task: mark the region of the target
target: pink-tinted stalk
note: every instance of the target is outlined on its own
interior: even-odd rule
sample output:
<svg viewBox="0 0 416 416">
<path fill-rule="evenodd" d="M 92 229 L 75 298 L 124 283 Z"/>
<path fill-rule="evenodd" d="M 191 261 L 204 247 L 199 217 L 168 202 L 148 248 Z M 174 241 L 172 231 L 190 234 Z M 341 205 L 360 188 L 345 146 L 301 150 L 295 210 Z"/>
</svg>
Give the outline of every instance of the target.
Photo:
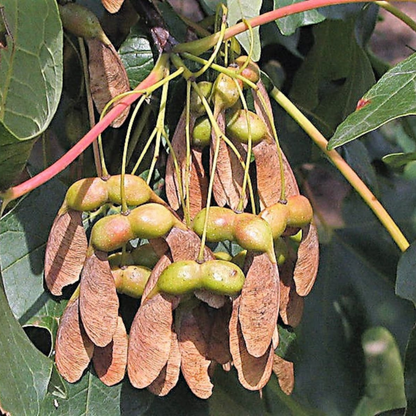
<svg viewBox="0 0 416 416">
<path fill-rule="evenodd" d="M 93 143 L 96 139 L 124 110 L 127 107 L 134 103 L 142 94 L 140 91 L 150 87 L 161 79 L 163 71 L 152 71 L 147 78 L 140 83 L 135 89 L 138 94 L 132 94 L 125 97 L 118 103 L 75 145 L 64 155 L 49 167 L 35 176 L 22 183 L 11 188 L 4 193 L 5 199 L 9 202 L 22 196 L 48 181 L 66 168 L 70 164 L 89 146 Z"/>
</svg>

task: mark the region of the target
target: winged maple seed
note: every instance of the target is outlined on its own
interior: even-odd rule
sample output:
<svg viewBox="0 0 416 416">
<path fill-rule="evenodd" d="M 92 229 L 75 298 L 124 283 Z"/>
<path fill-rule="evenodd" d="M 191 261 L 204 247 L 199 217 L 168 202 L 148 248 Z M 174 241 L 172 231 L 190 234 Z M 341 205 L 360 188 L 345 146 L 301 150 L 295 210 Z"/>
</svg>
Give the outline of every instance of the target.
<svg viewBox="0 0 416 416">
<path fill-rule="evenodd" d="M 67 209 L 64 203 L 55 219 L 50 232 L 46 248 L 45 257 L 45 281 L 48 288 L 53 295 L 58 296 L 62 295 L 62 288 L 78 281 L 80 273 L 82 269 L 86 254 L 88 244 L 86 234 L 82 224 L 82 212 Z"/>
<path fill-rule="evenodd" d="M 102 0 L 102 3 L 106 10 L 110 13 L 117 13 L 123 4 L 124 2 L 124 0 Z"/>
</svg>

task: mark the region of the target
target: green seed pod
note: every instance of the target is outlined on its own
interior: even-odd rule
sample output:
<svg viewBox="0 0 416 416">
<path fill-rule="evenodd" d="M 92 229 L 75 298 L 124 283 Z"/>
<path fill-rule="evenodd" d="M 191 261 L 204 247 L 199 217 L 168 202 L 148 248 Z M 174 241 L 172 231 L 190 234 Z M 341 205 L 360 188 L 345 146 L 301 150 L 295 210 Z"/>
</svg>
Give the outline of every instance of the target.
<svg viewBox="0 0 416 416">
<path fill-rule="evenodd" d="M 273 244 L 273 240 L 272 231 L 268 223 L 263 219 L 251 214 L 243 213 L 237 215 L 234 224 L 234 237 L 236 242 L 244 249 L 268 253 L 271 261 L 275 262 Z"/>
<path fill-rule="evenodd" d="M 182 295 L 193 292 L 195 290 L 201 288 L 201 283 L 200 274 L 201 270 L 200 266 L 197 262 L 190 260 L 185 260 L 171 263 L 160 275 L 157 283 L 157 287 L 160 292 L 173 295 Z"/>
<path fill-rule="evenodd" d="M 305 196 L 301 195 L 296 195 L 288 198 L 287 201 L 288 212 L 287 227 L 299 227 L 301 228 L 312 222 L 313 217 L 313 210 L 311 205 L 309 201 Z"/>
<path fill-rule="evenodd" d="M 208 117 L 202 116 L 196 120 L 192 134 L 192 146 L 194 147 L 203 148 L 210 145 L 211 137 L 211 124 Z"/>
<path fill-rule="evenodd" d="M 207 227 L 207 241 L 212 242 L 218 242 L 228 240 L 232 241 L 234 238 L 234 220 L 236 215 L 232 210 L 221 207 L 211 207 L 209 211 L 209 215 Z M 202 236 L 206 214 L 206 207 L 195 216 L 193 223 L 193 230 L 200 236 Z"/>
<path fill-rule="evenodd" d="M 215 107 L 217 107 L 221 110 L 227 109 L 231 107 L 238 101 L 239 97 L 239 92 L 234 79 L 220 72 L 214 84 L 212 94 L 212 98 Z M 240 85 L 242 87 L 242 81 L 237 81 Z"/>
<path fill-rule="evenodd" d="M 135 238 L 141 238 L 150 239 L 162 237 L 171 230 L 171 228 L 179 222 L 165 206 L 154 203 L 147 203 L 149 204 L 142 205 L 132 210 L 127 217 L 131 225 L 132 232 L 134 233 Z"/>
<path fill-rule="evenodd" d="M 100 219 L 92 228 L 90 240 L 92 246 L 99 251 L 109 252 L 120 248 L 130 240 L 135 238 L 129 219 L 129 217 L 121 214 L 115 214 Z"/>
<path fill-rule="evenodd" d="M 134 298 L 139 298 L 143 295 L 144 288 L 150 276 L 151 272 L 149 268 L 143 266 L 135 265 L 131 265 L 120 268 L 121 267 L 116 267 L 112 269 L 112 273 L 115 281 L 116 287 L 118 293 L 127 295 Z"/>
<path fill-rule="evenodd" d="M 211 260 L 201 264 L 201 271 L 202 287 L 210 292 L 221 295 L 233 296 L 238 294 L 241 292 L 245 279 L 244 273 L 242 271 L 236 264 L 222 260 Z"/>
<path fill-rule="evenodd" d="M 96 38 L 106 45 L 111 44 L 104 32 L 97 17 L 90 9 L 75 3 L 68 3 L 64 5 L 58 5 L 63 27 L 76 36 L 88 39 Z"/>
<path fill-rule="evenodd" d="M 287 245 L 283 239 L 279 237 L 279 238 L 275 239 L 274 242 L 274 250 L 276 258 L 277 263 L 279 266 L 283 265 L 287 258 L 289 254 L 288 248 Z"/>
<path fill-rule="evenodd" d="M 144 266 L 153 269 L 159 260 L 159 256 L 157 254 L 154 250 L 151 244 L 147 243 L 142 245 L 141 245 L 134 249 L 131 253 L 133 259 L 135 264 Z"/>
<path fill-rule="evenodd" d="M 127 206 L 138 206 L 150 201 L 153 191 L 142 178 L 134 175 L 126 174 L 124 178 L 125 193 Z M 109 178 L 107 182 L 108 190 L 108 197 L 111 202 L 117 204 L 121 204 L 121 175 L 114 175 Z"/>
<path fill-rule="evenodd" d="M 191 93 L 190 102 L 190 109 L 196 116 L 200 116 L 206 113 L 206 110 L 200 97 L 197 92 L 193 89 Z M 207 99 L 210 95 L 212 90 L 213 84 L 207 81 L 202 81 L 197 84 L 203 96 Z"/>
<path fill-rule="evenodd" d="M 226 132 L 227 136 L 240 142 L 247 144 L 249 139 L 248 123 L 250 126 L 250 132 L 253 145 L 259 143 L 267 135 L 267 128 L 263 120 L 255 113 L 248 110 L 240 109 L 232 114 L 232 117 L 227 121 Z"/>
<path fill-rule="evenodd" d="M 262 211 L 259 215 L 262 218 L 267 221 L 271 228 L 273 237 L 273 240 L 275 240 L 282 235 L 286 227 L 289 211 L 287 205 L 282 203 L 278 203 L 268 207 Z"/>
<path fill-rule="evenodd" d="M 107 182 L 99 178 L 84 178 L 71 185 L 66 194 L 65 200 L 68 208 L 78 211 L 94 211 L 106 203 L 108 198 Z"/>
<path fill-rule="evenodd" d="M 260 69 L 257 64 L 250 60 L 248 64 L 243 70 L 240 74 L 250 81 L 254 83 L 258 82 L 260 78 Z M 246 56 L 239 56 L 235 61 L 235 62 L 238 66 L 240 68 L 244 65 L 249 58 Z"/>
</svg>

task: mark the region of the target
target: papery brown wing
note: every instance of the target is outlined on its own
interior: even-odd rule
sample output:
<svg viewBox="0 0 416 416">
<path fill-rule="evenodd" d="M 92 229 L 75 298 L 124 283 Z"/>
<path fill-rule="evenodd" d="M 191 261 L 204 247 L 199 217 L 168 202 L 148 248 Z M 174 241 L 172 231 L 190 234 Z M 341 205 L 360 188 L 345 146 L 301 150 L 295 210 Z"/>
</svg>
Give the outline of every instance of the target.
<svg viewBox="0 0 416 416">
<path fill-rule="evenodd" d="M 113 14 L 119 11 L 124 2 L 124 0 L 101 0 L 103 5 L 108 12 Z"/>
<path fill-rule="evenodd" d="M 247 254 L 244 267 L 246 278 L 240 297 L 240 304 L 238 316 L 247 350 L 250 354 L 256 357 L 260 357 L 264 355 L 269 348 L 275 326 L 277 322 L 279 309 L 279 276 L 277 265 L 271 262 L 267 253 L 256 253 L 249 251 Z"/>
<path fill-rule="evenodd" d="M 90 90 L 97 110 L 101 113 L 108 102 L 115 97 L 125 92 L 130 91 L 130 87 L 127 73 L 119 56 L 112 44 L 106 45 L 97 39 L 87 39 L 89 54 Z M 120 127 L 128 116 L 129 108 L 126 108 L 120 116 L 113 121 L 112 127 Z"/>
<path fill-rule="evenodd" d="M 165 183 L 165 191 L 169 204 L 175 211 L 179 209 L 181 205 L 180 191 L 180 182 L 182 185 L 182 192 L 184 192 L 184 183 L 186 172 L 186 109 L 184 109 L 180 117 L 171 141 L 172 148 L 175 156 L 179 171 L 180 178 L 178 178 L 174 162 L 174 158 L 171 152 L 169 153 L 166 166 Z M 195 117 L 190 114 L 190 123 L 189 130 L 191 133 L 195 122 Z"/>
<path fill-rule="evenodd" d="M 208 193 L 209 179 L 205 171 L 203 164 L 203 155 L 201 150 L 195 149 L 191 149 L 191 163 L 190 170 L 189 193 L 189 197 L 190 219 L 193 220 L 194 218 L 206 205 Z"/>
<path fill-rule="evenodd" d="M 144 388 L 150 385 L 158 376 L 167 363 L 170 354 L 172 334 L 173 310 L 177 305 L 177 298 L 172 296 L 157 294 L 140 306 L 136 314 L 131 327 L 129 339 L 128 360 L 128 366 L 127 364 L 129 378 L 133 386 L 137 388 Z"/>
<path fill-rule="evenodd" d="M 166 364 L 158 376 L 148 387 L 149 391 L 156 395 L 160 396 L 164 396 L 168 394 L 173 387 L 177 384 L 179 378 L 180 372 L 181 357 L 179 347 L 177 336 L 175 332 L 172 332 L 172 336 L 170 352 L 168 360 Z"/>
<path fill-rule="evenodd" d="M 272 370 L 274 352 L 271 343 L 270 344 L 269 348 L 263 356 L 259 357 L 253 357 L 247 350 L 242 333 L 238 317 L 239 304 L 240 300 L 238 297 L 234 302 L 229 325 L 230 337 L 230 349 L 234 365 L 237 370 L 240 383 L 246 388 L 250 390 L 259 390 L 264 387 L 270 378 Z"/>
<path fill-rule="evenodd" d="M 69 301 L 60 320 L 56 338 L 55 353 L 55 361 L 58 371 L 65 380 L 71 383 L 78 381 L 89 364 L 94 350 L 94 345 L 85 332 L 79 317 L 79 297 Z"/>
<path fill-rule="evenodd" d="M 208 346 L 207 351 L 207 358 L 222 364 L 230 363 L 231 357 L 229 347 L 229 331 L 228 326 L 231 313 L 231 305 L 229 301 L 222 308 L 218 309 L 211 308 L 204 303 L 200 303 L 193 311 L 194 316 L 198 324 L 198 326 Z"/>
<path fill-rule="evenodd" d="M 319 263 L 319 246 L 318 235 L 316 226 L 312 223 L 302 229 L 302 238 L 298 250 L 297 260 L 295 265 L 294 276 L 293 278 L 296 286 L 296 292 L 301 296 L 307 296 L 311 290 L 316 279 Z"/>
<path fill-rule="evenodd" d="M 226 297 L 222 295 L 216 294 L 204 289 L 198 289 L 194 291 L 194 293 L 195 297 L 204 302 L 208 305 L 213 308 L 219 309 L 219 308 L 223 307 L 226 301 Z"/>
<path fill-rule="evenodd" d="M 174 226 L 167 235 L 165 240 L 168 245 L 170 249 L 173 261 L 175 262 L 183 260 L 197 260 L 199 252 L 201 241 L 197 234 L 191 230 L 181 229 Z M 205 261 L 214 259 L 214 255 L 208 247 L 205 247 L 204 256 Z"/>
<path fill-rule="evenodd" d="M 286 395 L 290 395 L 292 393 L 294 386 L 294 367 L 293 363 L 282 358 L 275 354 L 273 358 L 273 372 L 277 375 L 279 385 L 282 390 Z"/>
<path fill-rule="evenodd" d="M 85 329 L 89 337 L 95 345 L 103 347 L 111 342 L 116 331 L 117 326 L 119 302 L 116 290 L 115 282 L 107 258 L 107 253 L 98 251 L 90 253 L 87 257 L 81 276 L 80 289 L 80 315 Z"/>
<path fill-rule="evenodd" d="M 53 295 L 58 296 L 62 295 L 62 288 L 79 280 L 80 274 L 86 257 L 86 253 L 88 245 L 86 234 L 82 222 L 82 212 L 71 210 L 67 210 L 63 207 L 58 214 L 53 223 L 49 236 L 46 248 L 45 257 L 45 281 L 48 288 Z"/>
<path fill-rule="evenodd" d="M 288 258 L 282 266 L 280 266 L 280 303 L 279 312 L 283 322 L 285 325 L 289 325 L 295 328 L 300 322 L 302 317 L 304 301 L 302 297 L 297 294 L 293 278 L 294 266 L 294 262 L 292 259 Z"/>
<path fill-rule="evenodd" d="M 253 147 L 253 153 L 256 161 L 257 181 L 257 185 L 261 210 L 278 202 L 280 198 L 281 186 L 281 180 L 279 156 L 278 149 L 273 136 L 273 132 L 268 114 L 272 115 L 272 109 L 268 95 L 263 83 L 260 80 L 257 85 L 259 90 L 254 94 L 254 102 L 256 113 L 266 124 L 269 133 L 267 137 L 257 145 Z M 299 189 L 295 177 L 286 157 L 282 150 L 282 156 L 284 171 L 286 197 L 299 194 Z M 261 95 L 266 107 L 265 107 L 259 97 Z"/>
<path fill-rule="evenodd" d="M 238 207 L 241 197 L 244 174 L 244 170 L 239 159 L 235 154 L 228 146 L 222 138 L 219 139 L 219 150 L 217 164 L 213 172 L 213 164 L 214 156 L 217 146 L 217 137 L 213 128 L 210 149 L 210 165 L 211 175 L 214 174 L 213 193 L 215 200 L 219 206 L 223 206 L 227 205 L 235 211 Z M 217 119 L 218 126 L 223 133 L 225 130 L 225 112 L 220 112 Z M 233 141 L 233 143 L 239 152 L 243 162 L 246 160 L 246 151 L 240 143 Z M 247 203 L 247 192 L 244 203 L 244 208 Z"/>
<path fill-rule="evenodd" d="M 198 323 L 192 311 L 185 311 L 180 318 L 180 326 L 178 333 L 179 346 L 181 354 L 181 367 L 182 373 L 188 385 L 193 393 L 200 398 L 205 399 L 211 396 L 213 387 L 210 379 L 209 368 L 211 364 L 211 360 L 207 358 L 208 349 L 208 345 L 198 325 Z"/>
<path fill-rule="evenodd" d="M 123 379 L 125 375 L 127 363 L 127 356 L 128 338 L 125 326 L 121 317 L 119 315 L 117 323 L 117 328 L 112 341 L 104 347 L 95 347 L 92 359 L 95 370 L 99 379 L 108 386 L 115 385 Z"/>
<path fill-rule="evenodd" d="M 144 289 L 142 296 L 141 302 L 142 304 L 147 301 L 147 297 L 151 294 L 157 283 L 159 277 L 165 268 L 167 268 L 172 262 L 169 254 L 163 254 L 153 269 Z"/>
</svg>

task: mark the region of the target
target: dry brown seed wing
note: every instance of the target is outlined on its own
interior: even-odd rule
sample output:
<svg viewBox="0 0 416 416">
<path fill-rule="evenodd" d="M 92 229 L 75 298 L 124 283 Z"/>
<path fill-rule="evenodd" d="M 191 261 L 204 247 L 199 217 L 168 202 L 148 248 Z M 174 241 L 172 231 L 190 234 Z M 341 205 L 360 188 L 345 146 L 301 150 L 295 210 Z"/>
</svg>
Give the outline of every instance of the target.
<svg viewBox="0 0 416 416">
<path fill-rule="evenodd" d="M 88 39 L 89 57 L 90 89 L 97 110 L 101 113 L 108 102 L 115 97 L 125 92 L 130 91 L 128 76 L 119 56 L 113 45 L 104 45 L 99 39 Z M 128 116 L 129 108 L 126 108 L 119 117 L 112 122 L 112 127 L 120 127 Z"/>
<path fill-rule="evenodd" d="M 239 381 L 244 387 L 250 390 L 259 390 L 264 387 L 270 378 L 272 370 L 274 352 L 271 343 L 269 348 L 263 356 L 257 357 L 250 355 L 246 348 L 238 317 L 239 304 L 240 298 L 237 298 L 233 304 L 233 309 L 229 324 L 230 338 L 230 349 L 234 365 L 237 369 Z"/>
<path fill-rule="evenodd" d="M 125 326 L 121 317 L 119 315 L 117 324 L 117 328 L 112 340 L 106 347 L 95 347 L 92 359 L 95 370 L 99 379 L 108 386 L 115 385 L 123 379 L 126 371 L 128 338 Z"/>
<path fill-rule="evenodd" d="M 283 322 L 285 325 L 289 325 L 295 328 L 300 322 L 302 317 L 304 301 L 302 297 L 297 294 L 293 278 L 294 265 L 294 261 L 288 258 L 280 268 L 280 303 L 279 312 Z"/>
<path fill-rule="evenodd" d="M 144 289 L 141 302 L 142 304 L 146 302 L 149 295 L 155 287 L 160 276 L 164 269 L 168 267 L 172 262 L 170 256 L 166 254 L 163 254 L 156 265 L 153 269 L 148 281 Z"/>
<path fill-rule="evenodd" d="M 107 258 L 107 253 L 97 251 L 87 256 L 81 276 L 80 289 L 80 315 L 85 329 L 89 337 L 95 345 L 103 347 L 111 342 L 117 327 L 119 301 L 116 291 L 115 283 Z"/>
<path fill-rule="evenodd" d="M 113 14 L 119 11 L 124 2 L 124 0 L 101 0 L 103 5 L 108 12 Z"/>
<path fill-rule="evenodd" d="M 156 395 L 160 396 L 164 396 L 168 394 L 172 388 L 176 385 L 179 378 L 180 372 L 181 357 L 179 347 L 178 341 L 176 333 L 172 331 L 172 335 L 171 346 L 169 357 L 167 363 L 158 376 L 148 387 L 149 391 Z"/>
<path fill-rule="evenodd" d="M 292 393 L 294 386 L 294 367 L 293 363 L 282 358 L 274 354 L 273 361 L 273 371 L 277 377 L 279 385 L 282 390 L 286 395 L 290 395 Z"/>
<path fill-rule="evenodd" d="M 205 399 L 211 396 L 213 387 L 209 374 L 209 368 L 212 362 L 207 357 L 208 349 L 208 345 L 199 327 L 195 317 L 191 311 L 186 311 L 181 317 L 178 333 L 179 346 L 181 354 L 181 369 L 185 379 L 192 392 L 199 398 Z"/>
<path fill-rule="evenodd" d="M 198 289 L 194 291 L 194 295 L 200 300 L 204 302 L 210 306 L 211 307 L 217 309 L 223 307 L 226 301 L 226 297 L 222 295 L 216 294 L 204 289 Z"/>
<path fill-rule="evenodd" d="M 250 354 L 256 357 L 261 357 L 268 351 L 275 326 L 277 322 L 279 309 L 279 277 L 277 265 L 271 262 L 266 252 L 261 254 L 249 251 L 246 257 L 244 269 L 246 270 L 246 279 L 240 296 L 239 319 L 247 350 Z"/>
<path fill-rule="evenodd" d="M 198 257 L 201 241 L 197 234 L 190 230 L 180 229 L 176 227 L 173 227 L 166 237 L 166 242 L 170 249 L 173 261 L 175 262 L 183 260 L 196 260 Z M 205 261 L 214 259 L 214 256 L 210 249 L 206 247 L 204 253 L 204 259 Z"/>
<path fill-rule="evenodd" d="M 298 254 L 293 277 L 296 287 L 296 291 L 300 296 L 304 296 L 308 295 L 316 279 L 319 263 L 319 246 L 318 235 L 316 226 L 312 223 L 302 229 L 302 239 L 298 249 Z"/>
<path fill-rule="evenodd" d="M 94 349 L 94 345 L 85 332 L 79 317 L 79 297 L 74 300 L 70 300 L 67 305 L 60 321 L 57 333 L 55 349 L 55 361 L 59 372 L 66 381 L 73 383 L 80 379 L 84 371 L 87 367 L 93 354 Z"/>
<path fill-rule="evenodd" d="M 48 288 L 54 296 L 58 296 L 62 294 L 62 288 L 77 281 L 78 281 L 85 259 L 88 244 L 86 235 L 82 223 L 82 213 L 77 211 L 71 210 L 67 211 L 61 209 L 54 221 L 49 236 L 46 248 L 45 257 L 45 281 Z"/>
<path fill-rule="evenodd" d="M 179 184 L 182 183 L 182 192 L 184 192 L 184 180 L 186 172 L 186 109 L 184 109 L 180 117 L 171 141 L 172 148 L 179 168 L 180 178 L 178 178 L 174 162 L 174 158 L 171 152 L 169 153 L 166 166 L 165 187 L 166 194 L 169 204 L 174 210 L 178 210 L 181 205 L 180 188 Z M 195 120 L 195 116 L 190 116 L 190 132 L 192 131 Z"/>
<path fill-rule="evenodd" d="M 273 136 L 273 132 L 268 115 L 268 113 L 272 115 L 272 109 L 267 92 L 261 81 L 257 83 L 258 91 L 254 95 L 254 102 L 257 115 L 265 122 L 269 133 L 266 139 L 262 141 L 252 149 L 256 162 L 258 192 L 260 200 L 261 210 L 278 202 L 280 198 L 281 184 L 280 166 L 278 149 Z M 295 177 L 286 157 L 282 150 L 282 156 L 284 168 L 285 186 L 286 197 L 299 194 L 299 189 Z M 259 97 L 261 95 L 266 105 L 267 111 Z"/>
<path fill-rule="evenodd" d="M 219 153 L 216 168 L 213 173 L 212 170 L 214 155 L 217 145 L 217 137 L 213 128 L 210 149 L 210 168 L 211 172 L 214 176 L 213 193 L 215 200 L 219 206 L 223 206 L 227 205 L 234 210 L 236 210 L 240 201 L 241 194 L 244 175 L 244 170 L 239 159 L 235 154 L 228 146 L 222 138 L 219 139 Z M 218 115 L 217 122 L 221 132 L 225 132 L 225 113 L 222 112 Z M 233 143 L 239 152 L 243 161 L 246 161 L 246 152 L 240 143 L 233 141 Z M 244 207 L 248 201 L 246 196 Z"/>
<path fill-rule="evenodd" d="M 189 192 L 189 196 L 190 218 L 192 221 L 199 211 L 200 211 L 206 206 L 208 191 L 209 179 L 206 173 L 203 164 L 202 157 L 202 152 L 198 149 L 191 149 L 191 162 L 190 171 Z"/>
<path fill-rule="evenodd" d="M 168 360 L 171 347 L 173 314 L 172 311 L 177 303 L 176 297 L 157 294 L 139 307 L 131 327 L 129 339 L 128 358 L 128 366 L 127 364 L 129 378 L 133 386 L 137 388 L 144 388 L 150 385 L 154 381 L 165 366 Z"/>
<path fill-rule="evenodd" d="M 231 311 L 231 303 L 228 301 L 221 309 L 213 309 L 204 303 L 200 303 L 193 311 L 194 316 L 198 324 L 199 329 L 207 344 L 207 358 L 222 364 L 230 363 L 231 357 L 229 347 L 229 332 L 228 327 Z"/>
</svg>

